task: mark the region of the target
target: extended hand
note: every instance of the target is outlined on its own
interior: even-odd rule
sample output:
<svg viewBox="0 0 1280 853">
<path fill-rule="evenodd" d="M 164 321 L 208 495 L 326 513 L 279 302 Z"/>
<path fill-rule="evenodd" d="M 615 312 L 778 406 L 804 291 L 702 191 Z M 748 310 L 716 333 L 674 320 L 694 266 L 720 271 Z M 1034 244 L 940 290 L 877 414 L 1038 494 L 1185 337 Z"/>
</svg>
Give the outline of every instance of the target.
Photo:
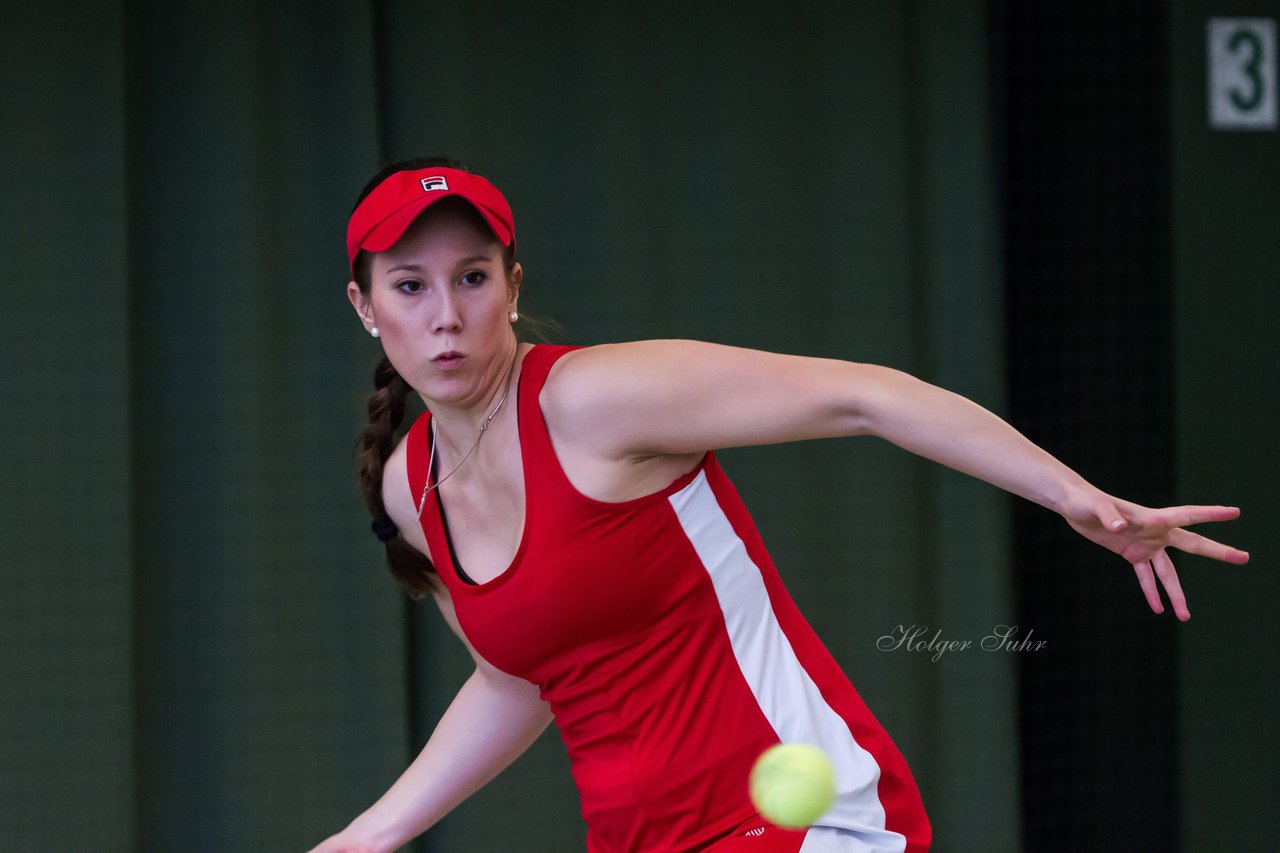
<svg viewBox="0 0 1280 853">
<path fill-rule="evenodd" d="M 357 838 L 351 838 L 345 831 L 327 839 L 317 846 L 311 849 L 308 853 L 375 853 L 376 849 L 373 845 Z"/>
<path fill-rule="evenodd" d="M 1152 509 L 1095 492 L 1093 496 L 1067 508 L 1063 514 L 1069 525 L 1081 535 L 1119 555 L 1132 565 L 1149 606 L 1157 614 L 1164 612 L 1156 582 L 1158 576 L 1179 621 L 1188 621 L 1190 615 L 1174 566 L 1167 552 L 1168 547 L 1234 564 L 1245 564 L 1249 558 L 1248 553 L 1189 531 L 1184 528 L 1201 522 L 1233 520 L 1241 514 L 1239 508 L 1222 506 L 1183 506 Z"/>
</svg>

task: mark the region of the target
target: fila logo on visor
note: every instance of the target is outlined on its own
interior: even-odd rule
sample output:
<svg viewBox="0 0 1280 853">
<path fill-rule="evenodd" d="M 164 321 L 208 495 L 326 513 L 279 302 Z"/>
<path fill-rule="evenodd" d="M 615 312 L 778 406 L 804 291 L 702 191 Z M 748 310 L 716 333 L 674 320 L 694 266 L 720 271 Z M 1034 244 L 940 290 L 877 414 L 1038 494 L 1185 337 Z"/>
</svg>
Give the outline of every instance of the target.
<svg viewBox="0 0 1280 853">
<path fill-rule="evenodd" d="M 447 191 L 449 188 L 446 180 L 444 176 L 429 176 L 421 179 L 420 183 L 424 191 L 430 192 L 440 190 Z"/>
</svg>

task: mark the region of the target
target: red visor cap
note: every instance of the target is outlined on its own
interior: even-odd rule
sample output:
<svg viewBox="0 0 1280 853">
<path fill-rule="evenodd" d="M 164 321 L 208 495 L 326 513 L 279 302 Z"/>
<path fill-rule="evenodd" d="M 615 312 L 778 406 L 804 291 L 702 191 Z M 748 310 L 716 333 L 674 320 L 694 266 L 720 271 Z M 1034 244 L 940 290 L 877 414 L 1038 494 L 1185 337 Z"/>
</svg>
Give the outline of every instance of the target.
<svg viewBox="0 0 1280 853">
<path fill-rule="evenodd" d="M 349 220 L 347 232 L 347 247 L 349 262 L 354 274 L 354 261 L 359 251 L 380 252 L 392 248 L 420 213 L 436 202 L 449 197 L 459 197 L 471 204 L 485 220 L 503 245 L 515 250 L 515 238 L 512 211 L 505 197 L 485 178 L 462 170 L 436 167 L 426 169 L 396 172 L 384 180 L 359 204 Z"/>
</svg>

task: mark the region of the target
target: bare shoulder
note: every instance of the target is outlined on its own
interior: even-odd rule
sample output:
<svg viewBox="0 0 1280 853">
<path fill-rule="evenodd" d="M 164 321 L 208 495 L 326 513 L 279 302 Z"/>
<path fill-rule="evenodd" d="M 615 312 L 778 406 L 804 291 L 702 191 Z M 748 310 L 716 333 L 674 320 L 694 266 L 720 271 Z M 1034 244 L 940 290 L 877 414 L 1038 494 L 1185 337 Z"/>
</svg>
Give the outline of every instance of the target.
<svg viewBox="0 0 1280 853">
<path fill-rule="evenodd" d="M 384 505 L 388 514 L 400 529 L 402 537 L 430 559 L 428 547 L 417 517 L 417 509 L 410 489 L 407 472 L 406 439 L 402 438 L 384 464 L 382 485 Z M 522 690 L 529 690 L 529 683 L 495 669 L 474 648 L 461 628 L 451 594 L 443 583 L 435 583 L 431 592 L 431 596 L 447 625 L 463 644 L 479 670 L 494 682 L 506 685 L 516 685 Z"/>
<path fill-rule="evenodd" d="M 650 370 L 676 364 L 683 360 L 703 358 L 714 351 L 735 351 L 736 348 L 697 340 L 677 339 L 650 339 L 633 341 L 593 345 L 570 351 L 558 359 L 548 375 L 547 385 L 559 385 L 557 394 L 571 399 L 575 394 L 590 394 L 599 383 L 610 385 L 618 380 L 632 379 L 635 370 Z"/>
<path fill-rule="evenodd" d="M 655 356 L 654 347 L 638 347 L 632 344 L 606 344 L 567 352 L 553 365 L 538 400 L 559 462 L 576 490 L 587 496 L 604 502 L 617 502 L 642 497 L 662 488 L 697 465 L 708 448 L 671 452 L 656 452 L 627 441 L 622 425 L 634 411 L 633 386 L 643 369 L 639 364 Z"/>
<path fill-rule="evenodd" d="M 857 434 L 862 431 L 856 388 L 868 388 L 869 367 L 835 359 L 785 354 L 693 340 L 659 339 L 587 347 L 564 355 L 553 367 L 540 401 L 549 424 L 575 443 L 594 448 L 597 453 L 615 459 L 695 453 L 708 450 Z"/>
<path fill-rule="evenodd" d="M 425 536 L 418 521 L 417 510 L 410 488 L 407 471 L 406 438 L 402 438 L 385 462 L 383 470 L 382 491 L 383 503 L 388 516 L 394 521 L 404 539 L 417 550 L 430 558 L 429 550 Z"/>
<path fill-rule="evenodd" d="M 549 372 L 540 396 L 540 403 L 549 428 L 566 442 L 591 448 L 612 459 L 651 453 L 635 453 L 611 440 L 619 420 L 626 417 L 637 392 L 644 386 L 662 382 L 662 375 L 683 361 L 702 358 L 713 345 L 698 341 L 672 339 L 668 340 L 647 340 L 596 345 L 570 351 L 558 359 Z"/>
<path fill-rule="evenodd" d="M 666 392 L 681 384 L 718 378 L 729 379 L 745 375 L 758 376 L 763 382 L 773 378 L 790 378 L 795 372 L 821 364 L 831 364 L 831 360 L 784 354 L 690 339 L 651 339 L 596 345 L 568 352 L 554 364 L 548 376 L 543 399 L 557 410 L 581 412 L 597 408 L 602 404 L 630 397 L 644 398 L 649 394 Z"/>
</svg>

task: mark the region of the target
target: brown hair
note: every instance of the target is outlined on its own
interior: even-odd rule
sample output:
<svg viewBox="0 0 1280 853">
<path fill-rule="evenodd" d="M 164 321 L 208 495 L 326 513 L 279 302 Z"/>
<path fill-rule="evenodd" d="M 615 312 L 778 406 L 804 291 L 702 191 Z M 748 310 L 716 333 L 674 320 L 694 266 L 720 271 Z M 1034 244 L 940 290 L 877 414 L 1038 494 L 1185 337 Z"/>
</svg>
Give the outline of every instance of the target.
<svg viewBox="0 0 1280 853">
<path fill-rule="evenodd" d="M 404 419 L 406 400 L 410 388 L 384 355 L 379 362 L 374 374 L 375 392 L 369 397 L 367 406 L 369 420 L 360 437 L 357 477 L 365 505 L 375 519 L 386 514 L 382 494 L 383 467 L 399 438 L 398 432 Z M 413 600 L 419 600 L 432 593 L 439 581 L 432 562 L 398 533 L 385 542 L 388 568 Z"/>
<path fill-rule="evenodd" d="M 368 421 L 358 440 L 357 478 L 365 505 L 375 519 L 386 515 L 382 494 L 383 471 L 386 460 L 401 438 L 407 398 L 412 389 L 384 355 L 374 371 L 374 393 L 367 399 Z M 440 582 L 434 566 L 429 559 L 398 534 L 386 541 L 387 562 L 391 573 L 412 599 L 419 600 L 431 594 Z M 396 172 L 436 167 L 473 171 L 458 161 L 444 157 L 410 159 L 390 164 L 371 178 L 359 195 L 356 206 L 385 179 Z M 367 299 L 370 288 L 370 254 L 362 251 L 355 257 L 353 274 L 355 281 Z M 552 320 L 522 315 L 520 319 L 545 341 L 544 328 L 559 329 L 559 325 Z M 509 277 L 515 263 L 513 249 L 504 246 L 504 266 Z M 470 211 L 482 227 L 489 228 L 479 214 L 464 201 L 458 201 L 459 207 Z"/>
</svg>

